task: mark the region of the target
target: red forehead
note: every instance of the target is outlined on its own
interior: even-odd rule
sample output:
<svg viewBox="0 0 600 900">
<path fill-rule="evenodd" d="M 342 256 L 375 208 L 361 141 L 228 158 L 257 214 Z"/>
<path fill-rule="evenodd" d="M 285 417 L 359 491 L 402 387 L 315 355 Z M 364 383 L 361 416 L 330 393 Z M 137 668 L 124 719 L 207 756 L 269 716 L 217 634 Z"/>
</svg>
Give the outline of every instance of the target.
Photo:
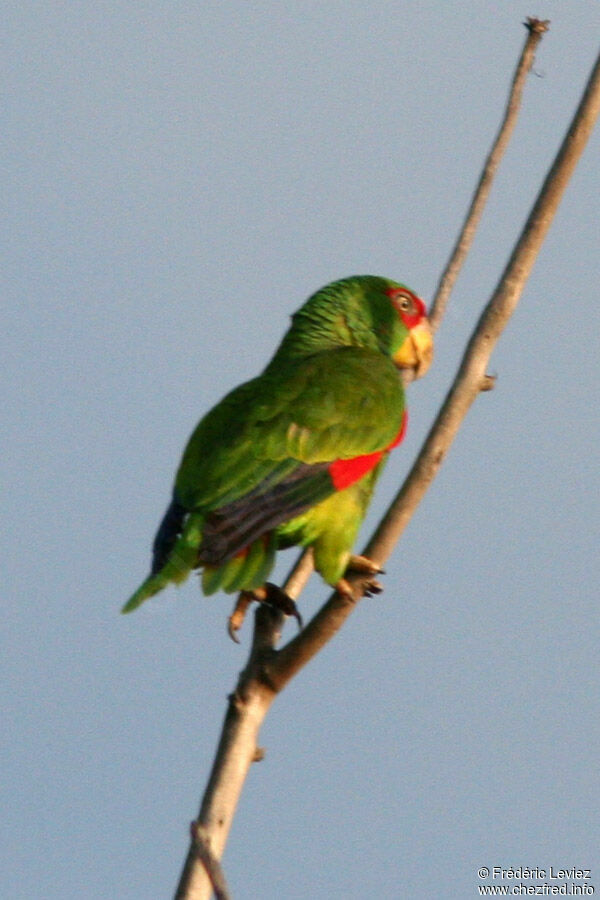
<svg viewBox="0 0 600 900">
<path fill-rule="evenodd" d="M 394 287 L 386 289 L 386 292 L 394 305 L 407 328 L 410 329 L 417 325 L 426 315 L 426 307 L 423 301 L 413 292 L 409 289 L 404 287 Z M 414 313 L 401 309 L 401 300 L 408 298 L 412 301 L 415 311 Z"/>
</svg>

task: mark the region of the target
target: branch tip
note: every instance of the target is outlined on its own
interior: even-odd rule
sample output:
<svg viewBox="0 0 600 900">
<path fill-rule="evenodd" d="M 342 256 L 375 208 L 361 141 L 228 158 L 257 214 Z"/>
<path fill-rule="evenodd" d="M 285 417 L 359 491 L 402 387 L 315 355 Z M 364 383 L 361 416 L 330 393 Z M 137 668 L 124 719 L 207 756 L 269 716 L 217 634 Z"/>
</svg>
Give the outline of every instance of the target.
<svg viewBox="0 0 600 900">
<path fill-rule="evenodd" d="M 531 34 L 543 34 L 549 30 L 550 20 L 541 20 L 535 17 L 527 17 L 527 20 L 523 24 L 530 33 Z"/>
<path fill-rule="evenodd" d="M 535 50 L 548 28 L 549 20 L 541 20 L 529 16 L 523 24 L 529 31 L 514 74 L 507 101 L 504 115 L 500 128 L 487 157 L 463 224 L 440 279 L 430 309 L 429 320 L 433 332 L 437 331 L 445 312 L 449 297 L 471 246 L 491 189 L 492 183 L 515 126 L 527 75 L 533 63 Z"/>
<path fill-rule="evenodd" d="M 252 762 L 258 762 L 262 761 L 265 757 L 266 752 L 264 748 L 260 747 L 256 747 L 252 760 Z"/>
</svg>

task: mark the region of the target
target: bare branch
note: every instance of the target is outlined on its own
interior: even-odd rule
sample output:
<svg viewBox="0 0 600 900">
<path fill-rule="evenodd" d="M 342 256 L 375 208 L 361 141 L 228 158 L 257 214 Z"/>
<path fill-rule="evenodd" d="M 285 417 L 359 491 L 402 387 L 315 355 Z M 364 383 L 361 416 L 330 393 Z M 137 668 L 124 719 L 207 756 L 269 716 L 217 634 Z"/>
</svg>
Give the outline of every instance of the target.
<svg viewBox="0 0 600 900">
<path fill-rule="evenodd" d="M 531 18 L 524 23 L 528 33 L 521 56 L 517 65 L 511 86 L 503 120 L 491 149 L 486 160 L 461 230 L 436 289 L 429 316 L 432 329 L 436 331 L 442 320 L 450 294 L 471 246 L 486 203 L 489 195 L 494 177 L 512 135 L 518 116 L 523 91 L 527 76 L 533 64 L 535 52 L 543 34 L 548 30 L 549 22 Z"/>
<path fill-rule="evenodd" d="M 484 310 L 468 345 L 458 373 L 441 410 L 406 481 L 364 552 L 381 565 L 388 556 L 435 475 L 468 409 L 480 391 L 490 389 L 490 378 L 485 371 L 493 348 L 513 312 L 568 181 L 586 143 L 600 108 L 600 61 L 599 57 L 577 113 L 493 296 Z M 255 635 L 249 661 L 231 698 L 213 768 L 198 820 L 215 858 L 220 859 L 247 772 L 257 753 L 257 739 L 259 728 L 276 694 L 290 679 L 339 629 L 354 606 L 353 602 L 334 594 L 300 634 L 279 651 L 275 650 L 282 624 L 282 616 L 266 607 L 257 609 Z M 213 887 L 193 846 L 185 865 L 176 897 L 182 900 L 208 900 Z M 291 574 L 287 584 L 292 595 L 297 597 L 310 566 L 305 560 Z M 362 596 L 361 577 L 353 581 L 356 601 Z"/>
<path fill-rule="evenodd" d="M 275 695 L 265 675 L 267 663 L 275 652 L 274 647 L 279 639 L 284 618 L 282 614 L 261 604 L 255 614 L 255 627 L 252 647 L 247 665 L 240 675 L 236 689 L 230 696 L 220 739 L 208 784 L 204 796 L 196 825 L 201 831 L 204 844 L 209 846 L 212 857 L 217 861 L 221 858 L 243 786 L 250 766 L 264 755 L 257 744 L 259 729 Z M 213 890 L 213 884 L 204 859 L 199 858 L 197 843 L 192 840 L 174 900 L 209 900 Z"/>
</svg>

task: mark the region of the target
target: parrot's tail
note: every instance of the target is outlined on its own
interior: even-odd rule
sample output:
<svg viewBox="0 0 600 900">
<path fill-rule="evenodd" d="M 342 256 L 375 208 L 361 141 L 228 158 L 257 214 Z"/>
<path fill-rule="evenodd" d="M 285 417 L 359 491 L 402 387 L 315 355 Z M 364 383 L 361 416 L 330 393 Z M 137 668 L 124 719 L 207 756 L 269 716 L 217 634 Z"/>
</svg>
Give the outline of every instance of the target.
<svg viewBox="0 0 600 900">
<path fill-rule="evenodd" d="M 179 584 L 187 578 L 191 570 L 197 568 L 198 550 L 201 541 L 203 518 L 198 514 L 192 513 L 188 517 L 179 536 L 173 541 L 167 556 L 161 568 L 155 570 L 154 565 L 152 572 L 122 608 L 122 613 L 128 613 L 140 606 L 143 602 L 156 594 L 170 583 Z M 155 561 L 156 559 L 156 542 L 155 544 Z"/>
<path fill-rule="evenodd" d="M 188 511 L 174 497 L 167 509 L 156 534 L 153 544 L 153 557 L 151 575 L 155 575 L 162 569 L 182 532 Z"/>
</svg>

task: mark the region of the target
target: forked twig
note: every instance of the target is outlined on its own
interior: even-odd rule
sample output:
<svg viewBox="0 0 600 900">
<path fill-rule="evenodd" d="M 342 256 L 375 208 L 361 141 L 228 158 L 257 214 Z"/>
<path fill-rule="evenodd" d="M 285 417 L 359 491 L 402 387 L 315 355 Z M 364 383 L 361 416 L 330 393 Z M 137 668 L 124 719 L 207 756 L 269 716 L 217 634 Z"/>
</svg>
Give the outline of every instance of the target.
<svg viewBox="0 0 600 900">
<path fill-rule="evenodd" d="M 223 872 L 219 861 L 210 850 L 210 844 L 209 837 L 206 832 L 198 822 L 194 821 L 190 824 L 191 841 L 194 849 L 209 878 L 216 900 L 230 900 L 230 897 Z"/>
</svg>

